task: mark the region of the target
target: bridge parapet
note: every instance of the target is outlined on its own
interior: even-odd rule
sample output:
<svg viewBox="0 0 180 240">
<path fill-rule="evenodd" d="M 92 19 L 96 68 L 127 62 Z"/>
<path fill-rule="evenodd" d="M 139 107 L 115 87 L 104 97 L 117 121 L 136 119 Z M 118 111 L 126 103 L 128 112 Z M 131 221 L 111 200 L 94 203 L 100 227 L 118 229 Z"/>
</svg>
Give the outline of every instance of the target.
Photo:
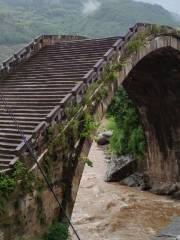
<svg viewBox="0 0 180 240">
<path fill-rule="evenodd" d="M 21 64 L 25 61 L 26 61 L 31 57 L 41 50 L 44 46 L 48 45 L 52 45 L 63 41 L 70 41 L 81 40 L 86 39 L 86 37 L 73 35 L 40 35 L 39 37 L 35 38 L 35 40 L 31 42 L 24 47 L 12 56 L 3 62 L 3 64 L 0 71 L 0 79 L 4 79 L 5 78 L 12 72 Z M 137 23 L 134 27 L 130 28 L 129 32 L 123 37 L 116 42 L 112 47 L 116 49 L 130 40 L 133 35 L 142 28 L 147 27 L 147 24 Z M 112 50 L 109 50 L 107 54 L 106 52 L 105 58 L 107 61 L 109 57 L 112 57 Z"/>
<path fill-rule="evenodd" d="M 3 62 L 0 72 L 0 79 L 4 79 L 5 78 L 11 73 L 21 64 L 26 61 L 37 53 L 44 47 L 48 45 L 52 45 L 63 41 L 68 41 L 81 40 L 86 39 L 86 37 L 65 35 L 40 35 L 40 36 L 36 38 L 31 42 L 29 43 L 24 47 L 12 56 Z"/>
</svg>

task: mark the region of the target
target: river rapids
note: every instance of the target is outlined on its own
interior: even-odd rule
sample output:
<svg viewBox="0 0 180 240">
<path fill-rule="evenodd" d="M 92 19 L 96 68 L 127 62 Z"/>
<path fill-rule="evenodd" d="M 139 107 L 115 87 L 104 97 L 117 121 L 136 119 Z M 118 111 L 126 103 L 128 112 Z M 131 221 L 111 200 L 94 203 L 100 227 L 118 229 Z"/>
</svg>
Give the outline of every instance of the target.
<svg viewBox="0 0 180 240">
<path fill-rule="evenodd" d="M 146 192 L 141 192 L 135 188 L 131 188 L 121 185 L 118 183 L 105 183 L 103 179 L 106 171 L 106 162 L 103 148 L 98 147 L 94 142 L 89 155 L 89 159 L 93 162 L 93 168 L 86 166 L 81 181 L 72 217 L 72 221 L 82 240 L 151 240 L 158 232 L 161 229 L 171 222 L 173 218 L 180 215 L 180 201 L 173 200 L 167 197 L 159 196 Z M 76 240 L 76 238 L 72 233 L 72 239 Z"/>
</svg>

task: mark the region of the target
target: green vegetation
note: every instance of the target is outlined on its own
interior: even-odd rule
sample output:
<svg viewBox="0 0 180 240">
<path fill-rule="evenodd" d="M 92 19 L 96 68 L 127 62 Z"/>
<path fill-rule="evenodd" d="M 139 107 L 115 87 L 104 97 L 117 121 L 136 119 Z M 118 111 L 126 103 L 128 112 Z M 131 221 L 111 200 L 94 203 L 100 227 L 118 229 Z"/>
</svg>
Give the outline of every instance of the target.
<svg viewBox="0 0 180 240">
<path fill-rule="evenodd" d="M 95 109 L 97 105 L 103 98 L 107 96 L 109 86 L 116 78 L 116 73 L 114 69 L 109 66 L 107 66 L 105 70 L 101 79 L 91 84 L 84 96 L 81 103 L 75 106 L 71 106 L 65 109 L 66 116 L 66 120 L 56 124 L 53 128 L 49 128 L 47 133 L 47 137 L 48 153 L 44 160 L 44 169 L 50 181 L 51 181 L 53 173 L 53 163 L 57 160 L 59 152 L 61 152 L 61 157 L 63 160 L 65 168 L 72 167 L 74 163 L 73 162 L 73 157 L 69 153 L 73 153 L 75 144 L 78 140 L 87 139 L 92 139 L 92 135 L 99 125 L 95 121 L 93 115 Z M 92 167 L 93 165 L 91 161 L 85 157 L 83 160 L 85 164 Z"/>
<path fill-rule="evenodd" d="M 92 116 L 88 114 L 87 113 L 84 117 L 83 124 L 83 131 L 80 133 L 80 137 L 83 138 L 89 138 L 91 135 L 93 131 L 97 129 L 98 125 L 94 120 Z"/>
<path fill-rule="evenodd" d="M 60 223 L 56 223 L 54 224 L 50 227 L 48 232 L 44 239 L 45 240 L 67 240 L 69 238 L 69 234 L 68 225 Z"/>
<path fill-rule="evenodd" d="M 135 2 L 131 0 L 98 0 L 101 4 L 99 9 L 90 14 L 85 14 L 83 11 L 85 1 L 79 0 L 53 0 L 49 1 L 45 0 L 0 0 L 0 47 L 0 59 L 4 59 L 16 49 L 18 45 L 16 44 L 23 44 L 28 42 L 33 38 L 40 34 L 66 34 L 85 35 L 95 37 L 120 35 L 125 33 L 130 26 L 137 22 L 148 22 L 167 25 L 178 26 L 179 23 L 175 22 L 171 14 L 160 6 L 147 4 L 148 3 Z"/>
<path fill-rule="evenodd" d="M 109 129 L 113 130 L 113 135 L 110 140 L 110 150 L 114 153 L 119 155 L 123 155 L 130 154 L 135 159 L 140 160 L 144 158 L 146 150 L 146 143 L 144 134 L 138 115 L 137 111 L 130 99 L 129 99 L 127 94 L 123 88 L 120 89 L 114 98 L 108 110 L 108 115 L 109 119 L 108 126 Z"/>
<path fill-rule="evenodd" d="M 87 157 L 85 157 L 81 156 L 81 160 L 82 160 L 85 162 L 83 163 L 90 167 L 93 167 L 93 162 Z"/>
<path fill-rule="evenodd" d="M 130 41 L 127 46 L 127 54 L 131 54 L 138 51 L 139 50 L 143 43 L 140 39 L 136 39 L 131 41 Z"/>
<path fill-rule="evenodd" d="M 48 155 L 45 157 L 44 162 L 44 169 L 50 181 L 51 181 L 53 172 L 53 164 L 57 159 L 59 152 L 61 152 L 64 165 L 65 168 L 72 167 L 73 165 L 73 157 L 70 155 L 73 154 L 75 143 L 80 139 L 91 138 L 91 135 L 93 131 L 97 128 L 97 125 L 93 118 L 89 113 L 90 112 L 78 111 L 82 108 L 80 104 L 79 108 L 75 107 L 76 111 L 74 119 L 65 121 L 57 124 L 51 129 L 50 134 L 48 138 Z M 91 165 L 90 161 L 85 160 L 85 163 Z M 58 132 L 58 137 L 57 135 Z"/>
<path fill-rule="evenodd" d="M 1 174 L 0 177 L 0 214 L 6 213 L 5 212 L 5 207 L 7 203 L 7 202 L 11 196 L 17 188 L 17 187 L 21 190 L 21 194 L 24 195 L 27 193 L 31 193 L 36 189 L 40 191 L 42 187 L 42 183 L 40 179 L 35 177 L 33 173 L 29 172 L 27 168 L 25 166 L 21 161 L 17 161 L 12 172 L 8 174 L 10 175 L 5 174 Z M 15 203 L 15 208 L 18 208 L 18 203 Z"/>
</svg>

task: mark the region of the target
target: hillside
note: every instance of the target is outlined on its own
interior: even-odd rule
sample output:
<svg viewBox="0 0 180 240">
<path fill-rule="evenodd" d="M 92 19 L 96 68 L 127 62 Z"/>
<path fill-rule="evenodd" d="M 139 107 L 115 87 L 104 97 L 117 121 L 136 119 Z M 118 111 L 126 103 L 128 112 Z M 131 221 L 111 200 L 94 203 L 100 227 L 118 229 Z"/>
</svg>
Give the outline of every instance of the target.
<svg viewBox="0 0 180 240">
<path fill-rule="evenodd" d="M 98 2 L 95 0 L 87 2 L 83 0 L 17 0 L 0 0 L 0 49 L 0 59 L 4 58 L 10 54 L 12 49 L 16 48 L 18 44 L 26 43 L 36 36 L 43 33 L 56 34 L 77 34 L 90 36 L 94 37 L 116 35 L 123 34 L 128 28 L 136 22 L 142 21 L 176 26 L 177 24 L 168 11 L 157 5 L 152 5 L 145 3 L 135 2 L 131 0 L 99 0 Z"/>
</svg>

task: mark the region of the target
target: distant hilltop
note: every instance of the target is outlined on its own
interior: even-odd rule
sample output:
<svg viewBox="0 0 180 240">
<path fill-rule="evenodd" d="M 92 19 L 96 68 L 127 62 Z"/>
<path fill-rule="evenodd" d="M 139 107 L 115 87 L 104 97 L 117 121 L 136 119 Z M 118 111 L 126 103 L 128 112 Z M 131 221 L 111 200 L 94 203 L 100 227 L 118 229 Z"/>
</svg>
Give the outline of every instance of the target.
<svg viewBox="0 0 180 240">
<path fill-rule="evenodd" d="M 147 22 L 167 25 L 178 26 L 178 19 L 180 21 L 177 15 L 173 18 L 172 14 L 158 5 L 151 5 L 146 3 L 138 2 L 131 0 L 112 0 L 114 1 L 106 0 L 95 0 L 91 1 L 79 0 L 53 0 L 49 1 L 45 0 L 0 0 L 0 33 L 1 31 L 0 40 L 0 59 L 5 59 L 24 44 L 38 35 L 43 34 L 64 34 L 83 35 L 92 37 L 115 36 L 123 34 L 127 31 L 128 27 L 132 26 L 137 22 Z"/>
</svg>

